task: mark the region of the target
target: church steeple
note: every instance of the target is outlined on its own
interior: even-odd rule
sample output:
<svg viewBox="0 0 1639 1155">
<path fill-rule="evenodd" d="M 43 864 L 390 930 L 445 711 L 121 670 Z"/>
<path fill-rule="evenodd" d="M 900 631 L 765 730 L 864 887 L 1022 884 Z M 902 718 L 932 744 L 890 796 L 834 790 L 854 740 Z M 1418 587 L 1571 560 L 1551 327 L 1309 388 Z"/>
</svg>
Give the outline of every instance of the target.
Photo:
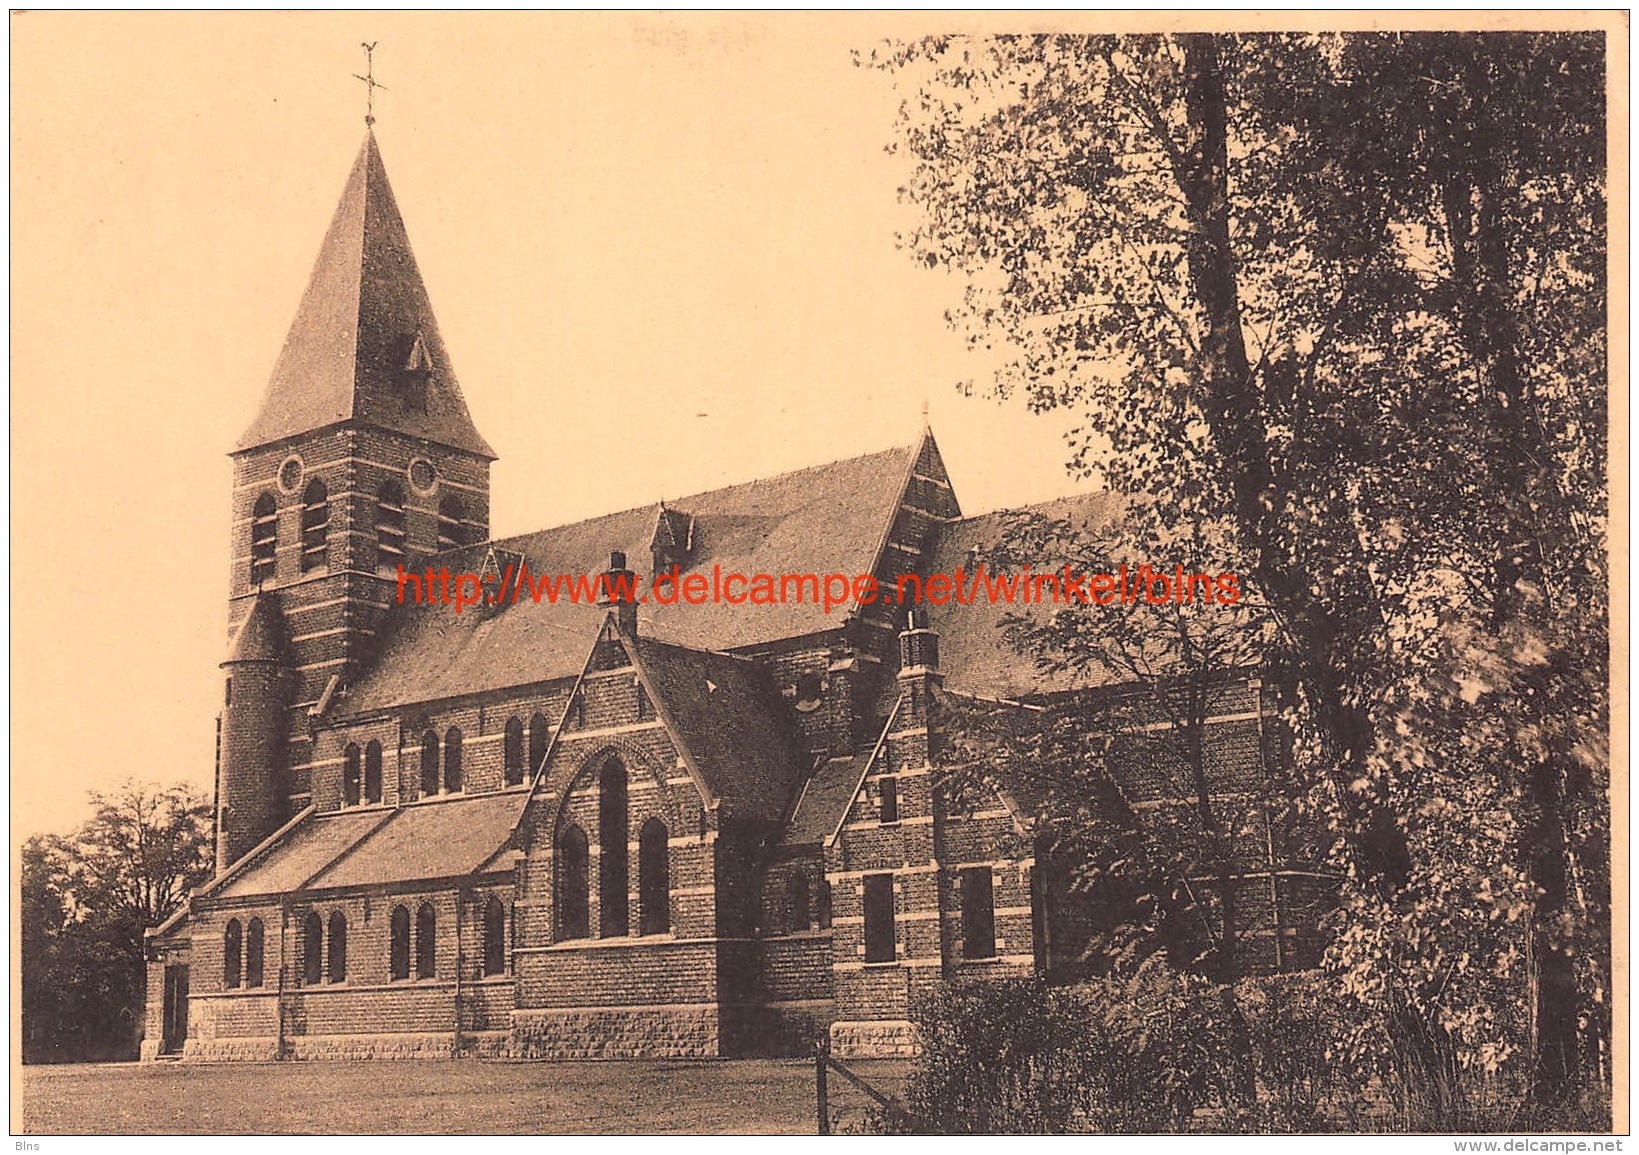
<svg viewBox="0 0 1639 1155">
<path fill-rule="evenodd" d="M 442 340 L 372 131 L 368 132 L 356 159 L 258 413 L 234 449 L 240 452 L 344 422 L 358 423 L 493 459 L 494 453 L 473 424 Z"/>
<path fill-rule="evenodd" d="M 253 690 L 268 669 L 280 671 L 277 750 L 249 746 L 235 754 L 233 785 L 239 798 L 279 798 L 279 812 L 257 810 L 243 825 L 246 839 L 311 800 L 314 736 L 328 709 L 374 660 L 401 566 L 410 571 L 436 553 L 481 542 L 489 537 L 489 469 L 496 455 L 474 427 L 437 324 L 372 132 L 366 134 L 256 417 L 234 449 L 229 636 L 256 639 L 239 628 L 258 604 L 287 624 L 288 641 L 275 661 L 258 657 L 235 682 Z M 234 734 L 268 735 L 233 714 Z M 271 701 L 273 681 L 259 700 Z"/>
</svg>

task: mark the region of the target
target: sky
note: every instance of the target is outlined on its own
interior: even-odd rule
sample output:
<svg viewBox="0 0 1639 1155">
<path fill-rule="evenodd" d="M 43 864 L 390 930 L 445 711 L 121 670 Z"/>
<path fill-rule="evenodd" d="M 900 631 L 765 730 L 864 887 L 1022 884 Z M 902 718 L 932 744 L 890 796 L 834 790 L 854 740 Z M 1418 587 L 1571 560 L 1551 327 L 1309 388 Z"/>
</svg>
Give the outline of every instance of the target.
<svg viewBox="0 0 1639 1155">
<path fill-rule="evenodd" d="M 12 820 L 15 833 L 69 829 L 88 814 L 87 794 L 127 780 L 211 786 L 227 614 L 229 448 L 253 417 L 364 132 L 363 41 L 375 42 L 376 137 L 473 420 L 500 456 L 492 472 L 492 533 L 505 536 L 905 443 L 919 435 L 924 403 L 965 513 L 1047 499 L 1087 486 L 1066 473 L 1068 414 L 1039 415 L 983 396 L 989 359 L 968 351 L 943 322 L 962 285 L 897 250 L 894 233 L 916 219 L 896 198 L 906 162 L 887 153 L 899 98 L 889 77 L 851 61 L 909 18 L 739 15 L 85 14 L 24 12 L 12 16 Z"/>
</svg>

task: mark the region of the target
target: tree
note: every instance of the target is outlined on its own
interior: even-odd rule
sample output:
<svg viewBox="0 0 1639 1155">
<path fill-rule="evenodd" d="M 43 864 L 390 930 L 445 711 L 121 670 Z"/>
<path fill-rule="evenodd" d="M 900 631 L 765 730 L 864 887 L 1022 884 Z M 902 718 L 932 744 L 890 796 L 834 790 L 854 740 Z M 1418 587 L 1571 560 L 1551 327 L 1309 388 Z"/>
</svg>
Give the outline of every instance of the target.
<svg viewBox="0 0 1639 1155">
<path fill-rule="evenodd" d="M 134 1057 L 142 1018 L 145 978 L 143 931 L 163 921 L 182 906 L 188 892 L 211 876 L 212 809 L 208 801 L 184 785 L 161 788 L 128 782 L 112 794 L 90 793 L 94 815 L 68 837 L 37 836 L 24 845 L 22 880 L 24 1035 L 27 1061 L 68 1061 Z"/>
<path fill-rule="evenodd" d="M 905 194 L 924 214 L 905 242 L 919 259 L 960 272 L 968 284 L 951 322 L 975 344 L 1003 343 L 1012 352 L 996 388 L 1086 415 L 1072 464 L 1129 493 L 1149 493 L 1168 522 L 1224 520 L 1279 628 L 1264 662 L 1292 694 L 1299 755 L 1330 815 L 1351 894 L 1333 958 L 1352 997 L 1394 1019 L 1429 1087 L 1449 1083 L 1456 1068 L 1505 1062 L 1520 1035 L 1492 1014 L 1496 979 L 1520 987 L 1519 938 L 1491 927 L 1529 924 L 1532 1091 L 1541 1105 L 1562 1097 L 1576 1080 L 1575 1023 L 1599 1012 L 1609 982 L 1598 963 L 1575 974 L 1572 943 L 1608 958 L 1606 834 L 1603 351 L 1603 44 L 1590 36 L 1192 36 L 938 38 L 889 47 L 875 58 L 913 92 L 902 105 L 900 145 L 916 163 Z M 1494 835 L 1447 842 L 1461 808 L 1499 816 Z M 1469 917 L 1477 893 L 1491 897 L 1481 925 Z"/>
</svg>

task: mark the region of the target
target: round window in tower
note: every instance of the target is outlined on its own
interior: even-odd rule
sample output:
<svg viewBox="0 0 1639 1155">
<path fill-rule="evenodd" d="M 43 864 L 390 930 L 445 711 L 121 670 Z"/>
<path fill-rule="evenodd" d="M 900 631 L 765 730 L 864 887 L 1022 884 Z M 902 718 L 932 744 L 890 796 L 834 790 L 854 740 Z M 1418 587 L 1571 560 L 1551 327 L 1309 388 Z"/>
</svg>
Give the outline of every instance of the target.
<svg viewBox="0 0 1639 1155">
<path fill-rule="evenodd" d="M 305 473 L 305 466 L 300 456 L 292 455 L 283 461 L 279 469 L 277 477 L 279 487 L 285 494 L 293 494 L 299 489 Z"/>
<path fill-rule="evenodd" d="M 436 472 L 431 462 L 424 458 L 417 458 L 410 463 L 408 474 L 411 485 L 418 492 L 422 494 L 430 494 L 435 487 L 437 479 Z"/>
</svg>

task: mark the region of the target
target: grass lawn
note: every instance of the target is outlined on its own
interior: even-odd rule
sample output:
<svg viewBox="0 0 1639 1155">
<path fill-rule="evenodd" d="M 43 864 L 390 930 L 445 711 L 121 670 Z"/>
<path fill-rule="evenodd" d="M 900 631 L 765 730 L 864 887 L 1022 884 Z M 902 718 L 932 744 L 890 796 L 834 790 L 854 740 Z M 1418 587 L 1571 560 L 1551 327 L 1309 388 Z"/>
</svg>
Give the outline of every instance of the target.
<svg viewBox="0 0 1639 1155">
<path fill-rule="evenodd" d="M 810 1060 L 523 1062 L 463 1060 L 386 1062 L 295 1062 L 260 1064 L 100 1064 L 24 1067 L 22 1075 L 21 1134 L 228 1133 L 269 1134 L 392 1133 L 464 1134 L 485 1133 L 600 1134 L 699 1133 L 815 1134 L 814 1067 Z M 909 1066 L 900 1060 L 850 1062 L 849 1067 L 884 1092 L 897 1093 Z M 828 1083 L 832 1113 L 845 1124 L 858 1121 L 868 1100 L 834 1072 Z"/>
</svg>

